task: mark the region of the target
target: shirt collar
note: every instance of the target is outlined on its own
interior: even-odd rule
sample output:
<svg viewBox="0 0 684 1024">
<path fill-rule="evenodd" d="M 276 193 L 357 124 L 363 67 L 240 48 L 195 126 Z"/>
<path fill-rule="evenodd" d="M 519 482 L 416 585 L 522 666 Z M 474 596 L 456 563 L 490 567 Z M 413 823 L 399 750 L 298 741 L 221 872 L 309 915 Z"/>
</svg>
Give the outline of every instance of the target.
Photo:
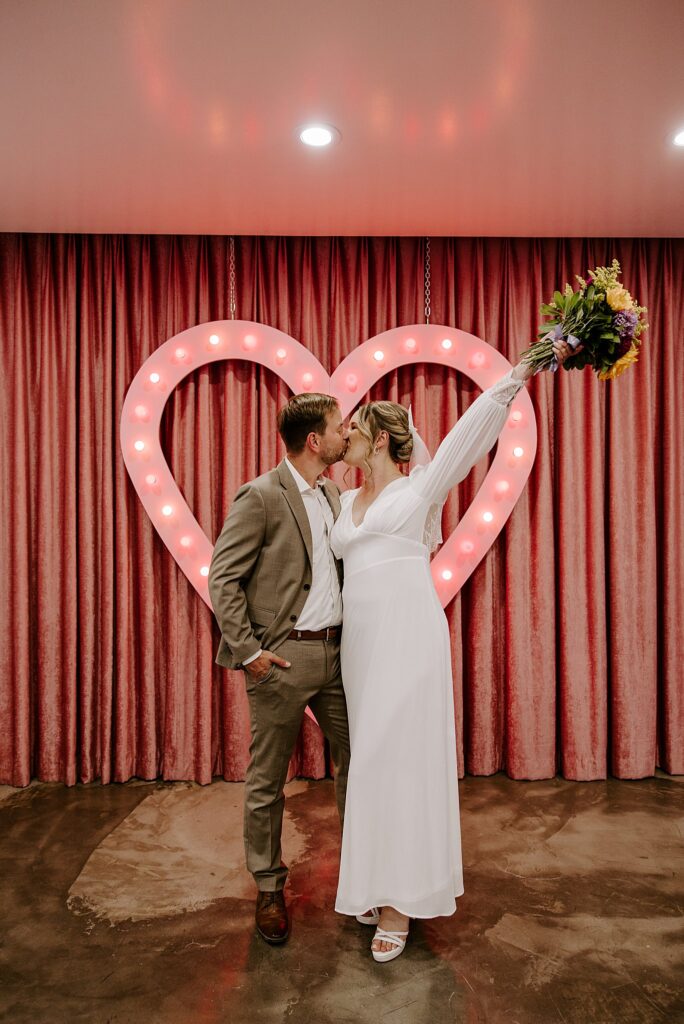
<svg viewBox="0 0 684 1024">
<path fill-rule="evenodd" d="M 315 492 L 315 488 L 311 488 L 307 481 L 302 476 L 286 456 L 285 462 L 295 481 L 301 494 L 302 493 L 309 491 Z M 321 487 L 324 485 L 321 477 L 317 478 L 317 487 Z"/>
</svg>

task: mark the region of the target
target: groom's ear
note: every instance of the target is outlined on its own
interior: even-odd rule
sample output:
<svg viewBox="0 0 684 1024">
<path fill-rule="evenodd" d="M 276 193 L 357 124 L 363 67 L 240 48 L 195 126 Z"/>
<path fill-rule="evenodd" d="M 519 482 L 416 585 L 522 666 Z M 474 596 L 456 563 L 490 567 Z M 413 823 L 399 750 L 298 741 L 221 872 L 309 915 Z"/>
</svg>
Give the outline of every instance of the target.
<svg viewBox="0 0 684 1024">
<path fill-rule="evenodd" d="M 321 437 L 316 432 L 312 431 L 307 435 L 306 442 L 306 447 L 308 448 L 316 454 L 320 451 Z"/>
</svg>

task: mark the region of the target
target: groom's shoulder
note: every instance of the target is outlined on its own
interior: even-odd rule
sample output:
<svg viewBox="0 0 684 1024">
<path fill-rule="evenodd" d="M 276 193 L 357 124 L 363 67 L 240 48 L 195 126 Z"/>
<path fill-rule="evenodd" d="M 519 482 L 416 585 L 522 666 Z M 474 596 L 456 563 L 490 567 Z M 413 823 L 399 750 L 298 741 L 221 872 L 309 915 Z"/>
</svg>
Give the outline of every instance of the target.
<svg viewBox="0 0 684 1024">
<path fill-rule="evenodd" d="M 241 491 L 254 489 L 265 495 L 276 493 L 282 490 L 282 486 L 278 466 L 245 483 L 240 489 Z"/>
<path fill-rule="evenodd" d="M 252 485 L 260 488 L 277 486 L 279 480 L 277 468 L 273 468 L 255 478 L 251 482 Z"/>
</svg>

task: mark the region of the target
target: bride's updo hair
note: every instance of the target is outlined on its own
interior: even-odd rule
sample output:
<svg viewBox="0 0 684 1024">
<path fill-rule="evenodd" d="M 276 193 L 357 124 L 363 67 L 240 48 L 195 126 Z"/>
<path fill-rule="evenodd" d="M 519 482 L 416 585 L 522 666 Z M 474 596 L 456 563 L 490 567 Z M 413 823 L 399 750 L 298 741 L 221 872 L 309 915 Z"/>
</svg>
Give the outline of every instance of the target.
<svg viewBox="0 0 684 1024">
<path fill-rule="evenodd" d="M 408 410 L 403 406 L 389 401 L 374 401 L 359 407 L 357 414 L 357 428 L 367 444 L 366 460 L 372 454 L 376 439 L 380 431 L 385 430 L 389 436 L 388 450 L 391 460 L 397 464 L 408 464 L 413 450 L 413 439 L 409 430 Z"/>
</svg>

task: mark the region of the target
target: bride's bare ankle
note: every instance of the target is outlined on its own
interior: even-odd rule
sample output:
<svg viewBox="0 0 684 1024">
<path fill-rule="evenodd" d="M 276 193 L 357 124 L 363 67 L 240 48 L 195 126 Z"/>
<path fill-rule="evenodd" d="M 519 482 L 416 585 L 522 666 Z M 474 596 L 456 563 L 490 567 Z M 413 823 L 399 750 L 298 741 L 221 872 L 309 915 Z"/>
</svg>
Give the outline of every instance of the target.
<svg viewBox="0 0 684 1024">
<path fill-rule="evenodd" d="M 388 931 L 403 931 L 408 930 L 410 918 L 391 907 L 382 907 L 380 910 L 380 927 Z"/>
</svg>

